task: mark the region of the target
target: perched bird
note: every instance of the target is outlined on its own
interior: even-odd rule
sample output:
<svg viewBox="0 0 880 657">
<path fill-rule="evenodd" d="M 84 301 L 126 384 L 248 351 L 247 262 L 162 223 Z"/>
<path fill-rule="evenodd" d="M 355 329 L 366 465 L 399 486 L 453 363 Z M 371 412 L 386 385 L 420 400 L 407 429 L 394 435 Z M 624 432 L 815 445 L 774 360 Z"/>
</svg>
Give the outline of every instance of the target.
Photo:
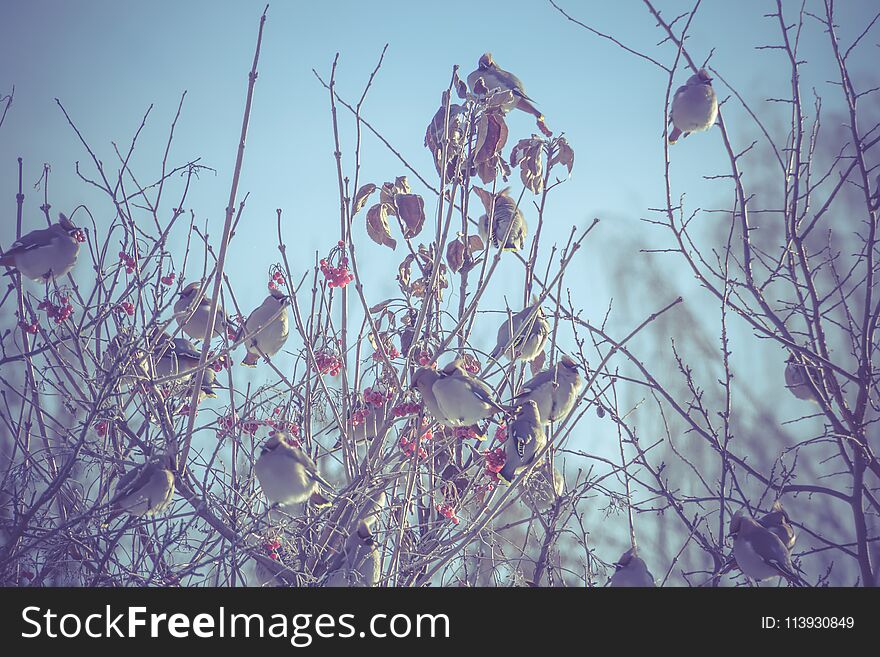
<svg viewBox="0 0 880 657">
<path fill-rule="evenodd" d="M 135 385 L 139 382 L 147 381 L 153 377 L 153 364 L 148 352 L 138 346 L 133 336 L 122 331 L 110 340 L 102 360 L 102 366 L 109 380 L 115 378 L 115 385 L 122 387 L 130 387 Z"/>
<path fill-rule="evenodd" d="M 786 385 L 793 395 L 799 399 L 820 403 L 822 396 L 820 392 L 821 378 L 821 372 L 815 365 L 799 363 L 794 355 L 789 355 L 784 373 Z"/>
<path fill-rule="evenodd" d="M 467 82 L 472 92 L 479 97 L 485 96 L 490 92 L 498 90 L 512 92 L 513 100 L 504 107 L 505 112 L 515 108 L 533 115 L 542 123 L 544 119 L 543 114 L 535 107 L 534 102 L 526 93 L 522 83 L 517 76 L 499 67 L 494 61 L 491 53 L 487 52 L 480 57 L 477 69 L 468 75 Z M 482 84 L 478 83 L 482 79 Z"/>
<path fill-rule="evenodd" d="M 527 225 L 524 217 L 515 200 L 509 196 L 509 187 L 495 194 L 492 216 L 491 234 L 488 214 L 481 215 L 478 226 L 480 235 L 483 242 L 506 251 L 518 251 L 523 249 L 528 232 Z"/>
<path fill-rule="evenodd" d="M 199 402 L 200 402 L 207 398 L 216 398 L 217 396 L 215 385 L 216 383 L 216 376 L 214 370 L 210 368 L 206 368 L 204 371 L 198 398 Z"/>
<path fill-rule="evenodd" d="M 183 288 L 174 306 L 174 315 L 183 332 L 197 340 L 203 340 L 207 331 L 207 327 L 210 317 L 211 300 L 203 295 L 199 300 L 203 283 L 193 282 Z M 234 331 L 223 308 L 218 304 L 212 337 L 216 337 Z"/>
<path fill-rule="evenodd" d="M 361 521 L 356 524 L 356 529 L 347 538 L 342 551 L 333 558 L 328 568 L 328 577 L 324 586 L 331 587 L 375 587 L 381 574 L 379 549 L 367 523 Z"/>
<path fill-rule="evenodd" d="M 76 264 L 81 242 L 85 242 L 85 236 L 82 230 L 73 224 L 62 212 L 58 221 L 47 228 L 32 231 L 20 237 L 0 258 L 0 265 L 16 269 L 24 276 L 36 282 L 47 282 L 66 275 Z"/>
<path fill-rule="evenodd" d="M 527 400 L 534 400 L 537 404 L 539 415 L 543 423 L 558 422 L 565 418 L 571 410 L 583 384 L 576 363 L 570 358 L 564 355 L 553 368 L 540 372 L 523 385 L 523 387 L 514 400 L 516 404 L 522 404 Z"/>
<path fill-rule="evenodd" d="M 316 464 L 304 451 L 288 442 L 288 433 L 276 430 L 265 442 L 254 467 L 254 471 L 264 493 L 271 504 L 289 505 L 304 502 L 317 493 L 320 484 L 329 489 L 333 488 L 319 474 Z"/>
<path fill-rule="evenodd" d="M 668 144 L 674 144 L 681 136 L 686 137 L 692 132 L 698 132 L 710 129 L 715 123 L 718 112 L 718 103 L 716 94 L 711 84 L 712 79 L 705 70 L 701 69 L 698 73 L 691 76 L 684 85 L 678 88 L 673 97 L 670 119 L 674 129 L 668 134 Z"/>
<path fill-rule="evenodd" d="M 790 517 L 783 507 L 781 503 L 777 500 L 773 505 L 770 512 L 765 515 L 758 520 L 759 524 L 773 533 L 778 537 L 788 550 L 792 549 L 796 541 L 797 536 L 793 527 L 790 523 Z"/>
<path fill-rule="evenodd" d="M 614 587 L 656 587 L 655 582 L 643 559 L 638 556 L 637 548 L 634 547 L 624 553 L 615 565 L 615 572 L 611 577 L 609 581 L 609 586 Z"/>
<path fill-rule="evenodd" d="M 433 392 L 433 385 L 445 375 L 432 368 L 422 367 L 415 371 L 411 379 L 412 387 L 419 391 L 424 405 L 431 415 L 437 420 L 443 424 L 445 417 Z"/>
<path fill-rule="evenodd" d="M 201 355 L 193 343 L 184 338 L 172 338 L 166 333 L 160 336 L 153 350 L 155 362 L 155 374 L 157 378 L 172 377 L 189 372 L 197 367 Z M 181 378 L 175 381 L 182 383 L 190 379 L 192 375 L 179 377 Z"/>
<path fill-rule="evenodd" d="M 734 538 L 733 553 L 740 570 L 747 576 L 757 581 L 779 576 L 798 581 L 794 575 L 789 550 L 778 535 L 758 522 L 739 511 L 731 518 L 730 533 Z"/>
<path fill-rule="evenodd" d="M 174 483 L 173 466 L 170 456 L 164 455 L 152 459 L 140 466 L 132 468 L 119 479 L 116 487 L 115 496 L 111 504 L 111 513 L 106 522 L 108 522 L 124 512 L 136 517 L 157 515 L 167 509 L 171 502 L 174 494 Z"/>
<path fill-rule="evenodd" d="M 534 304 L 505 319 L 499 328 L 497 334 L 496 346 L 489 356 L 496 361 L 503 351 L 509 359 L 520 360 L 527 362 L 531 361 L 541 353 L 543 349 L 550 332 L 550 326 L 544 315 L 543 310 L 539 305 Z"/>
<path fill-rule="evenodd" d="M 247 318 L 241 330 L 241 337 L 252 335 L 246 341 L 247 354 L 241 364 L 254 368 L 261 356 L 270 357 L 276 354 L 286 342 L 289 332 L 287 307 L 289 303 L 289 297 L 279 290 L 272 288 L 268 297 Z"/>
<path fill-rule="evenodd" d="M 498 474 L 508 482 L 512 482 L 515 476 L 531 464 L 538 452 L 543 449 L 547 441 L 545 432 L 539 416 L 538 405 L 532 400 L 526 400 L 521 406 L 517 408 L 516 417 L 508 426 L 508 435 L 505 444 L 506 461 L 503 467 Z"/>
<path fill-rule="evenodd" d="M 443 418 L 437 418 L 441 423 L 451 427 L 461 427 L 470 426 L 498 412 L 506 411 L 498 402 L 492 389 L 481 380 L 472 376 L 464 369 L 461 359 L 456 359 L 443 370 L 443 376 L 434 381 L 431 389 Z"/>
</svg>

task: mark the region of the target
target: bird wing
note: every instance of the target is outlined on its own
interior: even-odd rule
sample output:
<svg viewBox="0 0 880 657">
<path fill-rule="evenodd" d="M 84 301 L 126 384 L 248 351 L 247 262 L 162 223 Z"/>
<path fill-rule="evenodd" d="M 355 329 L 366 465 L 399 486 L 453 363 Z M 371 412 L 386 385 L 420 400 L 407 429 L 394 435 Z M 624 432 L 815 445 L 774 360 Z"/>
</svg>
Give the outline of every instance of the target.
<svg viewBox="0 0 880 657">
<path fill-rule="evenodd" d="M 536 390 L 546 384 L 552 382 L 554 374 L 553 369 L 541 371 L 524 384 L 520 392 L 516 397 L 520 398 L 524 396 L 528 393 Z"/>
<path fill-rule="evenodd" d="M 4 254 L 5 256 L 12 255 L 48 246 L 55 235 L 50 229 L 39 229 L 30 232 L 24 235 L 11 245 L 9 249 Z"/>
<path fill-rule="evenodd" d="M 475 379 L 471 379 L 472 384 L 471 388 L 475 396 L 481 401 L 498 410 L 504 412 L 506 409 L 500 405 L 494 393 L 490 387 L 482 381 Z"/>
</svg>

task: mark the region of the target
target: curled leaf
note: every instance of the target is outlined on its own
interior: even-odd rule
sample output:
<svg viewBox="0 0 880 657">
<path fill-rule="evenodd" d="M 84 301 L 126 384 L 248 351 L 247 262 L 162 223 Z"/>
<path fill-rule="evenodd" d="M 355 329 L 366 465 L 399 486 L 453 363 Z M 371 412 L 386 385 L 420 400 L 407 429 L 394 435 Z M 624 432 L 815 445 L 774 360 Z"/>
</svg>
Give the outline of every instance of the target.
<svg viewBox="0 0 880 657">
<path fill-rule="evenodd" d="M 424 201 L 422 197 L 418 195 L 409 193 L 397 194 L 394 199 L 396 206 L 397 215 L 406 227 L 403 231 L 404 238 L 409 239 L 416 236 L 421 232 L 425 219 Z"/>
<path fill-rule="evenodd" d="M 446 258 L 449 268 L 454 272 L 458 272 L 462 267 L 464 263 L 465 251 L 465 244 L 461 238 L 458 238 L 449 242 L 446 252 Z"/>
<path fill-rule="evenodd" d="M 543 155 L 544 141 L 534 135 L 531 139 L 520 140 L 511 151 L 510 160 L 511 166 L 520 166 L 521 179 L 525 187 L 537 195 L 543 191 Z"/>
<path fill-rule="evenodd" d="M 560 137 L 556 142 L 556 152 L 549 162 L 547 167 L 551 167 L 557 163 L 561 164 L 567 167 L 569 174 L 572 172 L 574 160 L 574 152 L 572 148 L 564 137 Z"/>
<path fill-rule="evenodd" d="M 366 221 L 367 232 L 370 238 L 378 244 L 390 247 L 392 250 L 396 249 L 396 241 L 391 236 L 390 230 L 387 218 L 389 211 L 389 206 L 383 203 L 379 203 L 372 206 L 368 211 Z"/>
<path fill-rule="evenodd" d="M 479 176 L 484 184 L 488 184 L 496 178 L 501 159 L 500 153 L 506 143 L 508 133 L 508 129 L 501 112 L 485 112 L 480 118 L 477 128 L 477 141 L 473 160 Z"/>
<path fill-rule="evenodd" d="M 352 210 L 352 216 L 356 215 L 364 206 L 369 198 L 375 191 L 377 187 L 374 183 L 369 183 L 362 186 L 358 191 L 355 198 Z"/>
</svg>

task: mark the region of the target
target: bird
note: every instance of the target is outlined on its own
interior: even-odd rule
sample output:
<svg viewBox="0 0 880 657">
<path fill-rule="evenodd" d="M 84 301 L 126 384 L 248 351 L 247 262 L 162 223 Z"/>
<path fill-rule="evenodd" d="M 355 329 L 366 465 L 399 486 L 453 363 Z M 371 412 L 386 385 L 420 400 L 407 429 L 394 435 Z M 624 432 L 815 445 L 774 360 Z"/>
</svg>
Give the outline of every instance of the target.
<svg viewBox="0 0 880 657">
<path fill-rule="evenodd" d="M 109 380 L 115 380 L 113 385 L 126 388 L 130 387 L 153 378 L 153 364 L 148 352 L 137 345 L 137 341 L 126 331 L 121 331 L 109 341 L 107 348 L 102 359 L 102 366 Z"/>
<path fill-rule="evenodd" d="M 184 333 L 196 340 L 204 340 L 210 316 L 211 300 L 200 293 L 203 286 L 201 282 L 194 282 L 187 285 L 182 289 L 174 306 L 174 316 Z M 218 302 L 212 338 L 234 330 L 222 306 Z"/>
<path fill-rule="evenodd" d="M 550 331 L 550 326 L 539 303 L 527 307 L 508 318 L 499 326 L 495 348 L 490 352 L 490 357 L 495 361 L 503 352 L 510 359 L 530 362 L 542 352 Z"/>
<path fill-rule="evenodd" d="M 566 417 L 572 409 L 583 383 L 576 364 L 569 356 L 563 356 L 554 367 L 540 372 L 526 382 L 514 400 L 514 404 L 521 404 L 530 399 L 535 401 L 538 408 L 539 416 L 543 423 L 556 422 L 560 421 Z"/>
<path fill-rule="evenodd" d="M 614 587 L 654 587 L 656 586 L 653 576 L 648 569 L 643 559 L 638 556 L 637 548 L 634 546 L 623 554 L 615 565 L 615 572 L 609 580 L 609 586 Z"/>
<path fill-rule="evenodd" d="M 480 236 L 484 243 L 489 243 L 496 248 L 500 248 L 504 251 L 520 251 L 523 247 L 528 234 L 528 228 L 522 211 L 517 207 L 517 203 L 509 194 L 509 188 L 506 188 L 494 195 L 494 207 L 492 207 L 492 214 L 491 237 L 490 232 L 489 215 L 485 214 L 480 217 L 478 225 Z"/>
<path fill-rule="evenodd" d="M 544 115 L 535 107 L 534 102 L 526 93 L 523 84 L 517 76 L 499 67 L 494 61 L 491 53 L 486 52 L 479 59 L 477 69 L 468 75 L 467 82 L 472 92 L 479 97 L 485 96 L 490 92 L 495 90 L 508 91 L 512 92 L 513 100 L 502 107 L 505 112 L 515 108 L 535 116 L 539 122 L 544 122 Z M 482 86 L 478 83 L 482 79 Z M 481 87 L 485 87 L 484 92 Z"/>
<path fill-rule="evenodd" d="M 507 438 L 504 445 L 506 458 L 503 468 L 497 473 L 509 483 L 533 461 L 537 453 L 545 447 L 547 440 L 546 435 L 540 419 L 538 407 L 535 401 L 529 399 L 517 409 L 515 419 L 508 425 Z"/>
<path fill-rule="evenodd" d="M 321 476 L 314 461 L 301 449 L 291 444 L 287 433 L 282 431 L 274 431 L 262 446 L 260 455 L 255 463 L 254 470 L 264 494 L 272 505 L 289 505 L 302 503 L 318 492 L 319 486 L 333 489 Z"/>
<path fill-rule="evenodd" d="M 783 507 L 780 501 L 777 500 L 773 505 L 770 512 L 761 517 L 758 521 L 760 525 L 777 535 L 788 550 L 791 550 L 795 544 L 797 537 L 796 533 L 790 522 L 790 517 Z"/>
<path fill-rule="evenodd" d="M 670 116 L 673 129 L 668 136 L 668 144 L 675 144 L 680 137 L 686 137 L 692 132 L 698 132 L 710 129 L 715 123 L 718 112 L 718 103 L 716 94 L 711 84 L 712 79 L 704 69 L 700 69 L 697 73 L 691 76 L 684 85 L 678 88 L 674 94 Z"/>
<path fill-rule="evenodd" d="M 72 270 L 77 261 L 81 242 L 85 242 L 85 233 L 60 212 L 59 221 L 44 229 L 34 230 L 24 235 L 11 245 L 9 249 L 0 256 L 0 264 L 18 271 L 24 276 L 36 282 L 47 283 L 65 275 Z"/>
<path fill-rule="evenodd" d="M 375 406 L 371 404 L 349 405 L 348 416 L 352 418 L 350 435 L 358 443 L 373 440 L 386 424 L 388 417 L 386 404 Z M 335 449 L 343 445 L 342 434 L 334 445 Z M 357 423 L 353 420 L 358 417 Z"/>
<path fill-rule="evenodd" d="M 433 392 L 433 385 L 445 375 L 432 368 L 424 367 L 420 367 L 413 374 L 411 380 L 411 385 L 420 393 L 424 406 L 437 421 L 443 423 L 444 415 Z"/>
<path fill-rule="evenodd" d="M 289 303 L 289 297 L 279 290 L 273 288 L 262 304 L 249 315 L 241 329 L 240 337 L 248 336 L 246 344 L 247 354 L 241 364 L 250 367 L 255 367 L 261 355 L 268 358 L 276 354 L 286 342 L 289 332 L 289 324 L 287 307 Z"/>
<path fill-rule="evenodd" d="M 157 515 L 166 510 L 172 501 L 174 493 L 174 479 L 172 458 L 168 455 L 161 455 L 151 459 L 142 465 L 128 470 L 119 480 L 116 486 L 114 499 L 111 503 L 111 512 L 107 522 L 124 513 L 137 517 Z"/>
<path fill-rule="evenodd" d="M 824 397 L 820 394 L 821 376 L 819 368 L 813 365 L 799 362 L 792 353 L 787 360 L 784 375 L 787 389 L 797 398 L 818 403 Z"/>
<path fill-rule="evenodd" d="M 381 575 L 381 566 L 379 549 L 367 523 L 363 521 L 357 521 L 355 530 L 347 537 L 342 551 L 334 556 L 328 567 L 328 575 L 325 587 L 375 587 Z"/>
<path fill-rule="evenodd" d="M 798 581 L 794 574 L 789 550 L 778 535 L 755 520 L 739 511 L 732 517 L 730 524 L 730 533 L 734 538 L 733 552 L 738 566 L 745 575 L 757 581 L 779 576 Z"/>
<path fill-rule="evenodd" d="M 197 367 L 200 359 L 200 353 L 192 342 L 184 338 L 172 338 L 166 333 L 162 333 L 156 343 L 153 351 L 155 362 L 155 374 L 157 378 L 173 377 L 190 372 Z M 176 380 L 180 382 L 185 382 L 191 378 L 191 373 Z"/>
<path fill-rule="evenodd" d="M 492 389 L 480 379 L 470 375 L 464 368 L 462 359 L 456 359 L 444 368 L 443 375 L 433 382 L 431 389 L 443 418 L 436 418 L 443 424 L 450 427 L 462 427 L 471 426 L 482 420 L 506 409 L 498 402 Z"/>
</svg>

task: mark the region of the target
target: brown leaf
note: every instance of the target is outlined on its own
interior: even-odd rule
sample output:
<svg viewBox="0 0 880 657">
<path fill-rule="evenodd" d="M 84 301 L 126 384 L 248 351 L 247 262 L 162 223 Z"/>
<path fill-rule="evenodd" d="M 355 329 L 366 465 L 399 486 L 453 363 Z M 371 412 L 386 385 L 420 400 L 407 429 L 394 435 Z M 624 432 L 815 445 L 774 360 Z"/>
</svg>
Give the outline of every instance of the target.
<svg viewBox="0 0 880 657">
<path fill-rule="evenodd" d="M 475 150 L 474 161 L 478 174 L 483 182 L 488 185 L 497 175 L 497 170 L 501 160 L 500 154 L 506 142 L 508 134 L 508 129 L 501 113 L 497 112 L 486 112 L 481 116 L 477 128 L 477 142 Z"/>
<path fill-rule="evenodd" d="M 396 195 L 395 200 L 397 211 L 397 215 L 407 228 L 403 231 L 404 237 L 408 239 L 416 236 L 421 232 L 425 219 L 424 202 L 423 198 L 419 195 L 408 193 Z"/>
<path fill-rule="evenodd" d="M 398 275 L 397 279 L 402 291 L 407 294 L 410 288 L 411 274 L 411 265 L 415 258 L 414 254 L 410 254 L 400 263 L 398 270 Z"/>
<path fill-rule="evenodd" d="M 485 246 L 480 236 L 478 235 L 470 235 L 468 238 L 468 249 L 471 254 L 475 252 L 483 250 Z"/>
<path fill-rule="evenodd" d="M 458 272 L 464 264 L 465 245 L 461 238 L 450 241 L 447 247 L 446 256 L 447 263 L 450 269 L 454 272 Z"/>
<path fill-rule="evenodd" d="M 559 163 L 567 167 L 570 175 L 572 171 L 574 160 L 574 151 L 565 138 L 561 137 L 557 141 L 557 151 L 548 163 L 548 167 L 552 167 L 554 164 Z"/>
<path fill-rule="evenodd" d="M 467 85 L 464 81 L 459 78 L 456 83 L 456 88 L 457 94 L 460 99 L 466 99 L 467 95 Z"/>
<path fill-rule="evenodd" d="M 377 189 L 376 185 L 372 183 L 369 183 L 362 186 L 358 191 L 355 198 L 352 211 L 352 216 L 356 215 L 364 206 L 369 198 L 375 191 Z"/>
<path fill-rule="evenodd" d="M 388 246 L 393 250 L 396 249 L 396 241 L 391 237 L 390 230 L 387 218 L 388 212 L 388 206 L 383 203 L 379 203 L 372 206 L 367 213 L 366 224 L 368 234 L 371 239 L 378 244 Z"/>
<path fill-rule="evenodd" d="M 392 301 L 389 299 L 384 301 L 369 308 L 369 314 L 375 314 L 385 310 Z"/>
<path fill-rule="evenodd" d="M 530 369 L 533 376 L 537 375 L 543 368 L 546 358 L 546 351 L 541 351 L 530 363 Z"/>
</svg>

